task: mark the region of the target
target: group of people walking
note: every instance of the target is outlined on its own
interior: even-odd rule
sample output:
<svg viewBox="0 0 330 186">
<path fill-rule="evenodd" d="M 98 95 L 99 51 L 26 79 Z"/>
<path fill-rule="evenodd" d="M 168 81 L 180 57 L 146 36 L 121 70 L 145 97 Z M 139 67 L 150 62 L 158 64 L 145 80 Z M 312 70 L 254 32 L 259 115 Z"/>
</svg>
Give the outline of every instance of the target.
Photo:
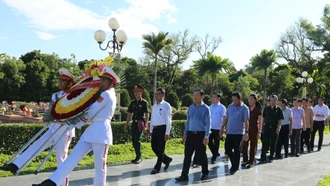
<svg viewBox="0 0 330 186">
<path fill-rule="evenodd" d="M 212 105 L 208 106 L 203 101 L 205 93 L 202 89 L 195 89 L 193 93 L 193 104 L 188 108 L 186 124 L 183 135 L 183 141 L 185 145 L 183 165 L 181 174 L 175 181 L 187 181 L 191 164 L 192 156 L 195 152 L 194 164 L 199 163 L 202 168 L 201 180 L 207 180 L 209 174 L 206 148 L 207 144 L 212 154 L 211 164 L 215 164 L 217 159 L 220 155 L 219 151 L 220 141 L 225 135 L 225 154 L 230 160 L 232 166 L 228 173 L 232 175 L 238 171 L 240 165 L 245 168 L 250 168 L 254 166 L 258 140 L 262 139 L 262 153 L 259 162 L 271 162 L 275 159 L 283 158 L 281 152 L 284 145 L 284 157 L 293 156 L 298 156 L 303 153 L 314 151 L 314 144 L 315 132 L 319 132 L 318 152 L 322 148 L 325 120 L 329 115 L 329 109 L 324 103 L 324 97 L 318 97 L 318 104 L 313 109 L 311 100 L 303 99 L 294 99 L 293 108 L 289 108 L 286 98 L 278 100 L 276 95 L 271 96 L 267 106 L 263 109 L 256 94 L 251 94 L 248 99 L 248 106 L 243 102 L 241 94 L 236 92 L 232 94 L 232 103 L 226 108 L 220 101 L 221 94 L 212 93 Z M 70 130 L 56 148 L 58 168 L 48 179 L 39 184 L 33 184 L 33 186 L 65 186 L 69 185 L 68 175 L 88 152 L 93 151 L 95 171 L 94 186 L 105 186 L 107 169 L 106 164 L 109 145 L 112 145 L 112 132 L 110 123 L 116 107 L 116 96 L 113 86 L 121 81 L 110 67 L 105 67 L 101 83 L 102 92 L 99 99 L 88 109 L 87 114 L 74 126 L 79 129 L 87 122 L 91 123 L 67 158 L 68 147 L 74 134 L 74 129 Z M 137 164 L 141 163 L 142 159 L 141 152 L 141 137 L 144 131 L 149 129 L 152 149 L 157 156 L 157 160 L 150 174 L 159 174 L 163 163 L 165 172 L 169 167 L 173 159 L 165 154 L 166 143 L 169 139 L 172 123 L 172 112 L 171 105 L 165 101 L 165 90 L 160 88 L 155 91 L 155 101 L 152 107 L 151 117 L 149 121 L 150 112 L 148 102 L 142 98 L 144 87 L 135 84 L 133 90 L 135 98 L 128 107 L 128 113 L 124 130 L 131 128 L 132 141 L 136 156 L 131 162 Z M 1 167 L 0 170 L 10 171 L 14 174 L 31 155 L 39 150 L 38 154 L 50 145 L 54 144 L 59 136 L 55 135 L 54 139 L 40 151 L 41 144 L 54 133 L 55 129 L 62 125 L 56 124 L 51 128 L 12 163 Z M 52 95 L 53 102 L 59 99 L 73 84 L 75 77 L 64 69 L 60 69 L 59 87 L 61 91 Z M 289 154 L 289 138 L 291 142 L 291 151 Z M 240 163 L 241 153 L 244 160 Z M 268 159 L 266 155 L 270 151 Z"/>
</svg>

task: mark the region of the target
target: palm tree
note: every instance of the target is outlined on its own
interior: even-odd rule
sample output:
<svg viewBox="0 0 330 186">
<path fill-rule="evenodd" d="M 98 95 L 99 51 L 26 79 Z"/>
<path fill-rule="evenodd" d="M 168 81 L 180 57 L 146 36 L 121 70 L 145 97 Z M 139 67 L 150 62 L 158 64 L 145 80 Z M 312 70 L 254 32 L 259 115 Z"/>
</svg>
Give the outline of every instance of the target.
<svg viewBox="0 0 330 186">
<path fill-rule="evenodd" d="M 272 67 L 275 62 L 277 58 L 277 56 L 274 50 L 271 50 L 269 51 L 265 49 L 261 51 L 260 54 L 257 54 L 250 59 L 251 63 L 253 69 L 263 70 L 264 72 L 264 78 L 263 93 L 263 108 L 265 107 L 266 97 L 267 76 L 268 70 Z"/>
<path fill-rule="evenodd" d="M 164 33 L 165 32 L 159 32 L 156 36 L 155 33 L 150 34 L 142 35 L 142 38 L 145 40 L 142 44 L 144 48 L 150 50 L 154 55 L 155 63 L 154 80 L 153 85 L 154 83 L 153 92 L 154 93 L 156 92 L 157 84 L 157 73 L 158 59 L 158 55 L 161 50 L 166 46 L 172 43 L 172 40 L 170 39 L 166 39 L 168 32 Z M 153 97 L 153 101 L 155 101 L 155 94 Z"/>
<path fill-rule="evenodd" d="M 216 74 L 222 71 L 226 71 L 232 69 L 232 65 L 233 66 L 229 59 L 227 58 L 222 59 L 220 56 L 217 56 L 212 54 L 208 54 L 206 58 L 203 58 L 195 62 L 194 66 L 198 73 L 203 76 L 203 75 L 207 74 L 211 75 L 211 93 L 213 93 L 215 86 Z"/>
</svg>

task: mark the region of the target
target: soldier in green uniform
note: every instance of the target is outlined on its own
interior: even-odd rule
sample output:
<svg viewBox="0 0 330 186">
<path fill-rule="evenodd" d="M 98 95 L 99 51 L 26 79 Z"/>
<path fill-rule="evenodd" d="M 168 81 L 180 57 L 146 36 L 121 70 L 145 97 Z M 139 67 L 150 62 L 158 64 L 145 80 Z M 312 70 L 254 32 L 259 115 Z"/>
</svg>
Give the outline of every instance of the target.
<svg viewBox="0 0 330 186">
<path fill-rule="evenodd" d="M 145 99 L 142 98 L 142 96 L 144 89 L 142 86 L 136 84 L 133 89 L 134 93 L 136 99 L 130 103 L 130 104 L 127 111 L 128 113 L 125 126 L 124 129 L 127 130 L 130 120 L 133 119 L 132 125 L 131 129 L 133 146 L 135 150 L 136 156 L 137 157 L 130 162 L 138 164 L 142 161 L 141 156 L 141 140 L 142 132 L 146 129 L 148 129 L 149 112 L 149 108 L 148 103 Z M 133 113 L 133 118 L 132 116 Z"/>
<path fill-rule="evenodd" d="M 278 97 L 276 95 L 272 95 L 270 99 L 270 106 L 268 106 L 264 109 L 263 114 L 263 129 L 262 138 L 263 136 L 262 143 L 262 149 L 261 158 L 257 160 L 261 162 L 266 162 L 266 154 L 270 147 L 270 151 L 269 162 L 273 162 L 275 150 L 276 148 L 276 144 L 279 132 L 282 124 L 282 120 L 284 119 L 283 115 L 282 110 L 279 106 L 277 106 Z"/>
</svg>

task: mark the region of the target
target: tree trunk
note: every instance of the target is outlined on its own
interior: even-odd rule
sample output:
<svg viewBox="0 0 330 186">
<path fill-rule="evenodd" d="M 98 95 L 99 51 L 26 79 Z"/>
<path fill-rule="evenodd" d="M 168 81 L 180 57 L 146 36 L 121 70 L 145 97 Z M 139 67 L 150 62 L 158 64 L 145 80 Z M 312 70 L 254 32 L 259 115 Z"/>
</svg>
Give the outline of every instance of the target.
<svg viewBox="0 0 330 186">
<path fill-rule="evenodd" d="M 211 77 L 211 91 L 210 95 L 211 97 L 214 92 L 214 87 L 215 87 L 214 83 L 216 74 L 214 72 Z"/>
<path fill-rule="evenodd" d="M 264 85 L 263 100 L 263 110 L 265 108 L 266 102 L 266 91 L 267 77 L 267 69 L 265 69 L 264 78 L 265 82 L 264 80 Z"/>
<path fill-rule="evenodd" d="M 149 103 L 150 105 L 154 105 L 153 104 L 155 101 L 155 95 L 157 87 L 157 69 L 158 63 L 157 65 L 158 61 L 158 58 L 156 57 L 158 57 L 156 53 L 155 56 L 155 69 L 154 76 L 154 80 L 153 85 L 154 83 L 153 88 L 153 103 Z"/>
</svg>

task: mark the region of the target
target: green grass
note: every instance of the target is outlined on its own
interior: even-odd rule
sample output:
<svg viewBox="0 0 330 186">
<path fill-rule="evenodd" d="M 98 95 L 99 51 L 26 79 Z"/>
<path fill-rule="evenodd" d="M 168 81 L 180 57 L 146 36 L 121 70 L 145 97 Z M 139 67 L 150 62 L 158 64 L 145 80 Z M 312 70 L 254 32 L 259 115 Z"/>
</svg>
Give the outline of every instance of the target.
<svg viewBox="0 0 330 186">
<path fill-rule="evenodd" d="M 122 144 L 110 146 L 107 162 L 109 164 L 113 164 L 127 162 L 135 158 L 135 155 L 132 143 Z M 177 154 L 184 154 L 184 146 L 181 139 L 170 139 L 166 145 L 166 154 L 170 155 Z M 20 175 L 29 174 L 34 173 L 34 172 L 43 160 L 43 159 L 49 152 L 43 152 L 38 156 L 25 168 L 20 173 Z M 40 172 L 45 172 L 54 171 L 57 165 L 56 163 L 55 152 L 54 152 L 43 166 Z M 77 169 L 93 168 L 94 161 L 92 155 L 87 155 L 82 159 L 78 165 Z M 155 155 L 151 148 L 150 143 L 142 143 L 142 155 L 143 159 L 150 159 L 156 156 Z M 0 154 L 0 165 L 4 164 L 6 161 L 10 159 L 11 155 Z M 0 171 L 0 177 L 12 176 L 10 172 Z M 223 149 L 223 142 L 221 142 L 221 146 Z"/>
<path fill-rule="evenodd" d="M 324 176 L 323 178 L 319 180 L 318 185 L 319 186 L 330 186 L 330 176 Z"/>
</svg>

